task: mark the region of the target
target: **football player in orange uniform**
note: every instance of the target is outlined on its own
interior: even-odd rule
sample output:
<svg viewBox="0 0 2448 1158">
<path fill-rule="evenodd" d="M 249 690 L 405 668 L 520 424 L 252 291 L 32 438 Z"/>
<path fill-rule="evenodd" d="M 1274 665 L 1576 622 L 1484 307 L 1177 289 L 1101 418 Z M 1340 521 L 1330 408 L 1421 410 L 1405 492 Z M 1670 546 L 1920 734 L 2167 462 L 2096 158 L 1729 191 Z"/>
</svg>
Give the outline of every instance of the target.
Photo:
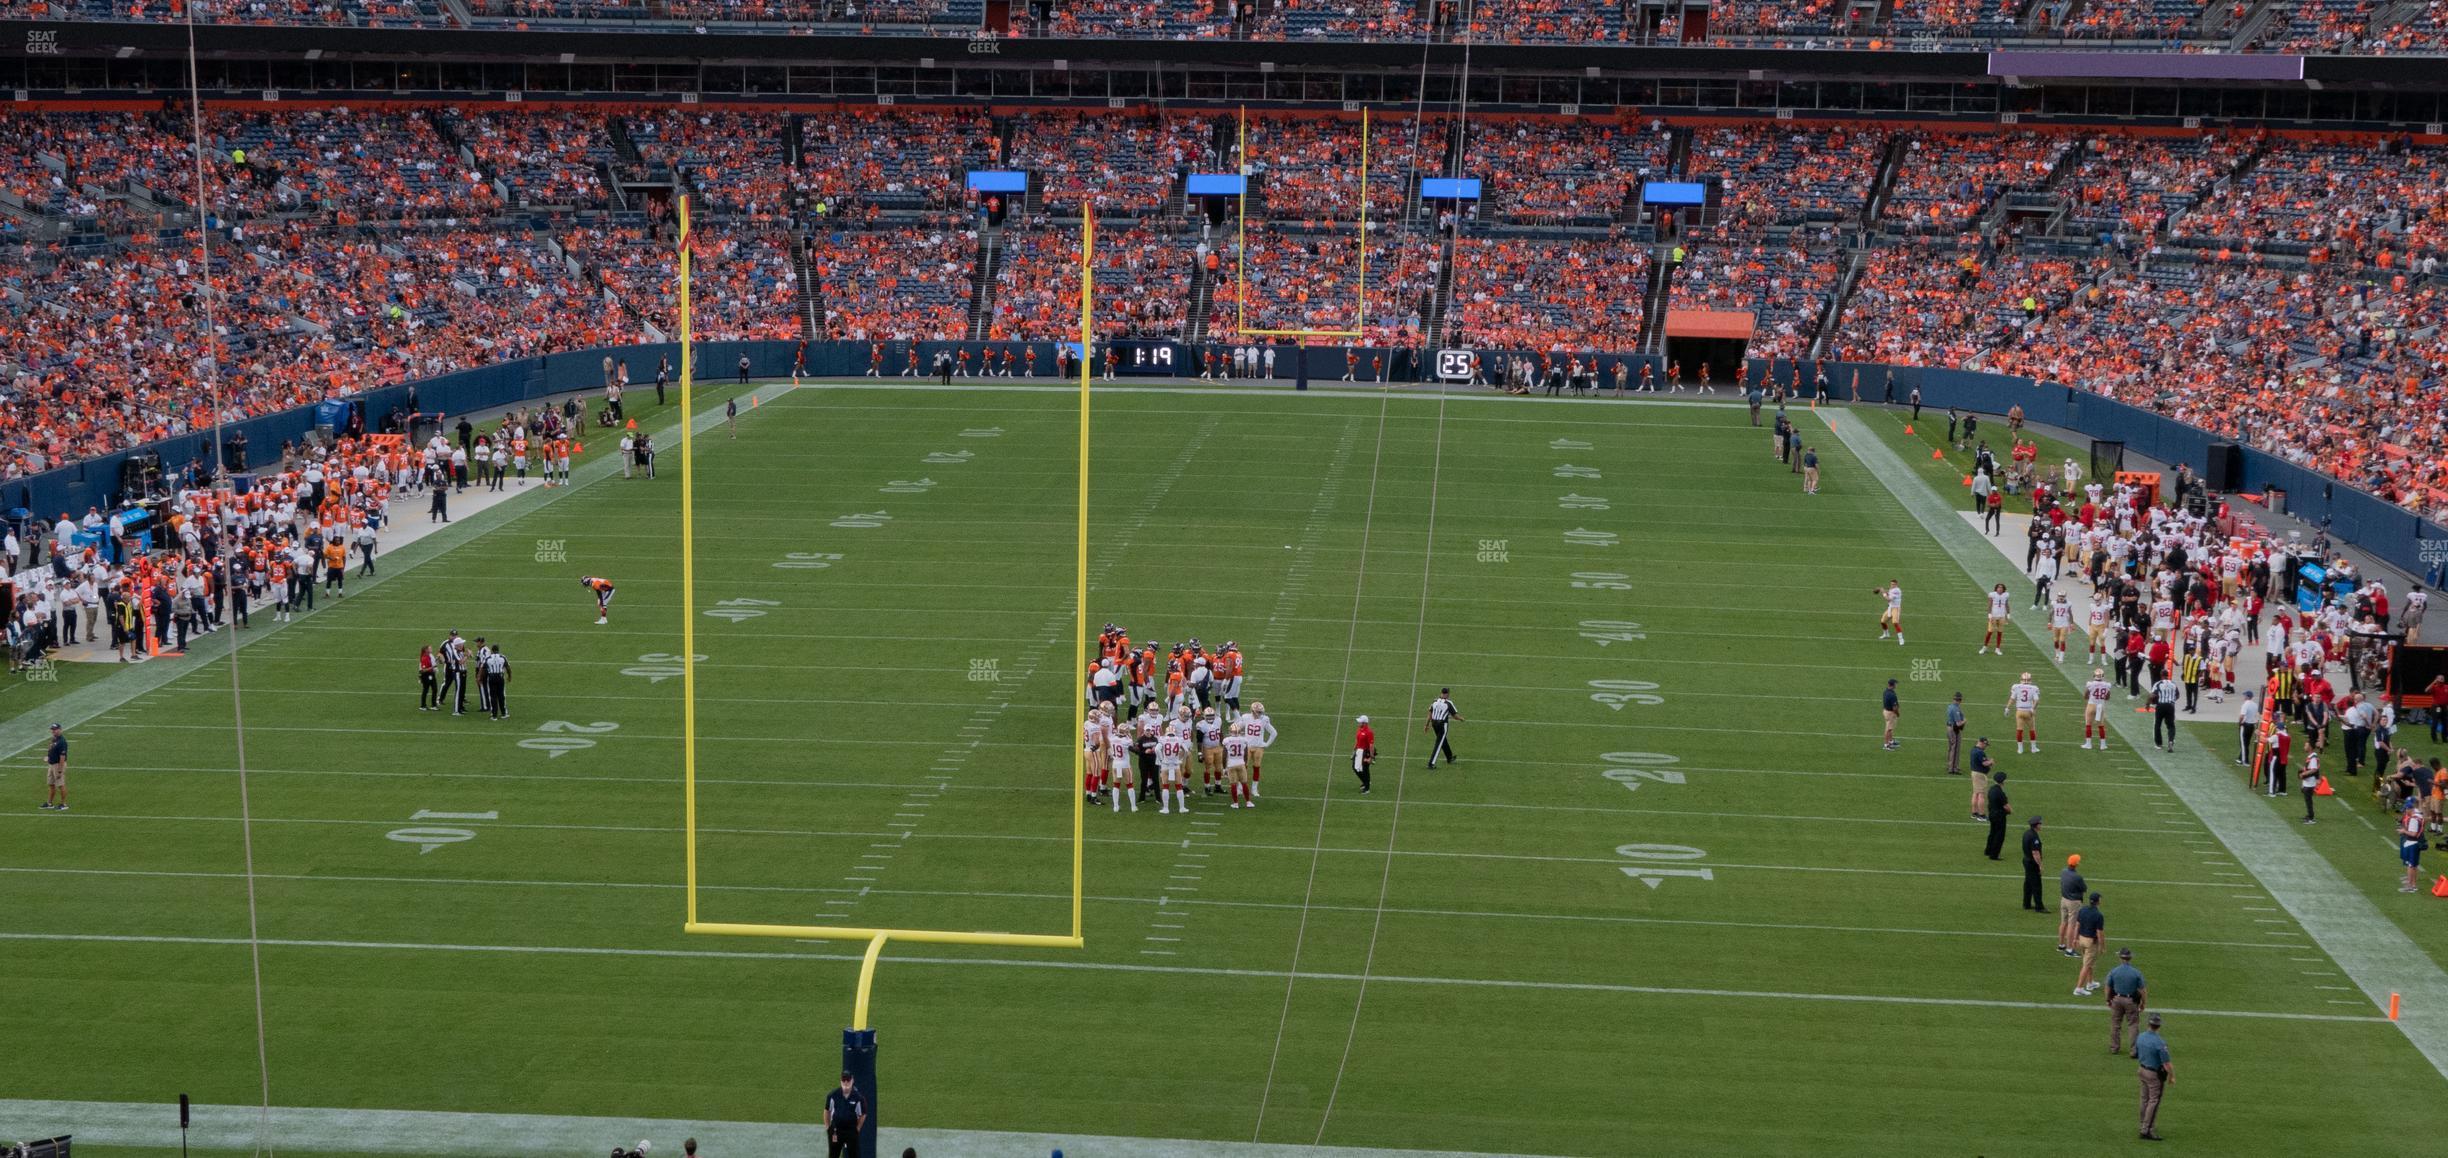
<svg viewBox="0 0 2448 1158">
<path fill-rule="evenodd" d="M 595 594 L 598 601 L 598 619 L 594 622 L 598 625 L 608 624 L 608 613 L 615 591 L 614 583 L 605 578 L 590 576 L 581 576 L 581 583 Z"/>
</svg>

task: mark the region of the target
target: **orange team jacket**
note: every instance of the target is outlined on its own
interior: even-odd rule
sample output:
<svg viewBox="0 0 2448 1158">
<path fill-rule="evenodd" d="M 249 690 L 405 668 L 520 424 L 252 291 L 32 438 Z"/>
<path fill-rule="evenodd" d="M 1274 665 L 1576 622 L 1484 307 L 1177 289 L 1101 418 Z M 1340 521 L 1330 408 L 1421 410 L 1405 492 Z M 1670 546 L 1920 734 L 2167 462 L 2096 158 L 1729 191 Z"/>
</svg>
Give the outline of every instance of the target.
<svg viewBox="0 0 2448 1158">
<path fill-rule="evenodd" d="M 345 544 L 337 541 L 326 543 L 323 549 L 324 560 L 327 568 L 334 569 L 345 569 L 347 558 L 347 549 Z"/>
</svg>

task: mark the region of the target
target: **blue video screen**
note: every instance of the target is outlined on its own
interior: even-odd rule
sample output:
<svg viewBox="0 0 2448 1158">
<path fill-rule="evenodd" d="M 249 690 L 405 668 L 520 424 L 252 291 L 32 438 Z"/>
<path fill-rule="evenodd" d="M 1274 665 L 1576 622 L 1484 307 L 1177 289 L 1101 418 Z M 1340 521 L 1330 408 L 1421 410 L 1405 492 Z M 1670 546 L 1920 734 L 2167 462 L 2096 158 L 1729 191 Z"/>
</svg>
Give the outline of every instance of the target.
<svg viewBox="0 0 2448 1158">
<path fill-rule="evenodd" d="M 1027 190 L 1027 173 L 1020 171 L 992 171 L 974 170 L 967 173 L 967 188 L 975 192 L 1018 194 Z"/>
<path fill-rule="evenodd" d="M 1706 186 L 1700 183 L 1682 182 L 1644 182 L 1642 189 L 1642 199 L 1645 204 L 1671 206 L 1703 206 L 1706 202 Z"/>
<path fill-rule="evenodd" d="M 1247 184 L 1246 178 L 1239 174 L 1191 174 L 1186 179 L 1185 193 L 1190 196 L 1240 196 L 1246 192 Z"/>
<path fill-rule="evenodd" d="M 1421 199 L 1426 200 L 1478 200 L 1481 196 L 1481 182 L 1476 179 L 1454 179 L 1432 178 L 1423 180 L 1421 184 Z"/>
</svg>

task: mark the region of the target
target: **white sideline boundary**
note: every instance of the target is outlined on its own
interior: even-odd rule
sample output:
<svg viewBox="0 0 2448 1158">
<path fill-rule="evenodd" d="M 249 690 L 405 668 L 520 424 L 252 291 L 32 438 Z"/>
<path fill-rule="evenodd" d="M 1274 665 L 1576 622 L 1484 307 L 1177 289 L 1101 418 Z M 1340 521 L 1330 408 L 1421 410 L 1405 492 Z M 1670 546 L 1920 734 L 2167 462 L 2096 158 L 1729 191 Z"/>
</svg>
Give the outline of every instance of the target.
<svg viewBox="0 0 2448 1158">
<path fill-rule="evenodd" d="M 2193 743 L 2172 754 L 2149 746 L 2143 737 L 2150 726 L 2131 711 L 2109 711 L 2110 726 L 2192 813 L 2377 1007 L 2386 1007 L 2392 994 L 2402 995 L 2405 1010 L 2395 1025 L 2444 1079 L 2448 1077 L 2448 974 L 2303 838 L 2300 833 L 2239 783 L 2237 771 L 2215 750 Z M 2029 580 L 2011 560 L 1957 515 L 1957 508 L 1857 420 L 1839 425 L 1831 410 L 1818 416 L 1867 469 L 1980 586 Z M 2063 687 L 2078 688 L 2085 672 L 2046 661 L 2047 642 L 2034 615 L 2016 616 L 2016 629 L 2043 654 L 2032 670 L 2054 669 Z M 2374 870 L 2397 876 L 2395 861 L 2382 862 L 2375 851 Z"/>
<path fill-rule="evenodd" d="M 679 1157 L 683 1139 L 696 1137 L 708 1153 L 728 1158 L 800 1158 L 822 1151 L 823 1134 L 812 1124 L 289 1107 L 270 1109 L 270 1140 L 278 1151 L 385 1154 L 585 1156 L 648 1139 L 659 1153 Z M 1208 1141 L 884 1127 L 879 1130 L 879 1151 L 888 1155 L 910 1146 L 931 1158 L 1042 1158 L 1058 1150 L 1069 1158 L 1486 1158 L 1534 1158 L 1524 1155 L 1239 1143 Z M 179 1149 L 176 1102 L 156 1103 L 0 1100 L 0 1133 L 19 1138 L 73 1134 L 77 1143 L 105 1147 Z M 197 1104 L 188 1143 L 197 1149 L 252 1151 L 260 1108 Z"/>
</svg>

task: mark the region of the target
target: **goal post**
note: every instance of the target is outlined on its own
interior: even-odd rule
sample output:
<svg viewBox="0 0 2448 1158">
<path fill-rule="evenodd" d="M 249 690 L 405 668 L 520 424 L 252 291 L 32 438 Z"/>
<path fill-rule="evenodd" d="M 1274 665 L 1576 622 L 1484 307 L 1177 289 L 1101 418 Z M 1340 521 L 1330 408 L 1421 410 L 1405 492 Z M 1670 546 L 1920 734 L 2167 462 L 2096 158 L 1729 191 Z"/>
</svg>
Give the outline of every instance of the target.
<svg viewBox="0 0 2448 1158">
<path fill-rule="evenodd" d="M 865 943 L 850 1025 L 844 1030 L 844 1071 L 851 1074 L 869 1109 L 862 1153 L 875 1153 L 876 1110 L 876 1037 L 868 1016 L 875 971 L 882 952 L 891 941 L 1036 949 L 1084 948 L 1084 880 L 1085 750 L 1070 742 L 1071 851 L 1070 920 L 1067 934 L 734 922 L 703 919 L 700 905 L 698 851 L 696 626 L 693 463 L 694 351 L 690 198 L 676 197 L 678 321 L 680 340 L 680 464 L 682 611 L 681 667 L 685 890 L 683 933 Z M 1075 529 L 1074 672 L 1084 671 L 1088 653 L 1088 533 L 1094 281 L 1095 221 L 1091 211 L 1084 218 L 1080 254 L 1080 365 Z M 1085 727 L 1085 698 L 1074 695 L 1073 737 Z"/>
<path fill-rule="evenodd" d="M 1359 223 L 1357 243 L 1357 288 L 1353 328 L 1308 328 L 1254 329 L 1247 327 L 1247 214 L 1248 186 L 1245 179 L 1237 201 L 1238 216 L 1235 244 L 1236 313 L 1235 330 L 1237 337 L 1343 338 L 1360 339 L 1366 334 L 1366 285 L 1368 262 L 1368 194 L 1371 123 L 1369 109 L 1362 107 L 1360 124 L 1359 195 Z M 1250 164 L 1248 150 L 1247 106 L 1240 107 L 1238 121 L 1239 168 L 1246 179 Z"/>
</svg>

